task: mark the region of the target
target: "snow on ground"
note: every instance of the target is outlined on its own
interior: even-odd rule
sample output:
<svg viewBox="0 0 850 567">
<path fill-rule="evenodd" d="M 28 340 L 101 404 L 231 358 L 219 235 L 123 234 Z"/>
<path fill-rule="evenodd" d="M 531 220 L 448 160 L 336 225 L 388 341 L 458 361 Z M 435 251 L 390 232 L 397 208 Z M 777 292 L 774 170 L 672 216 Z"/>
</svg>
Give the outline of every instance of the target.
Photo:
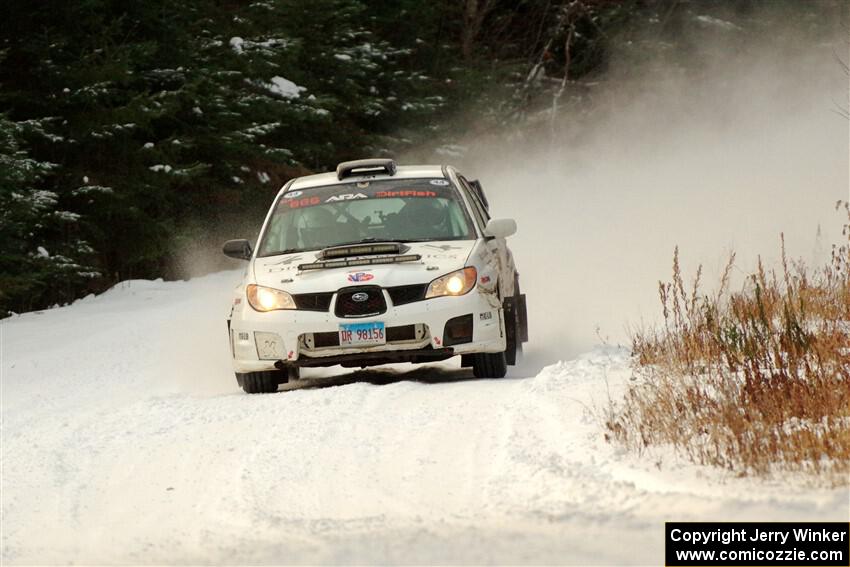
<svg viewBox="0 0 850 567">
<path fill-rule="evenodd" d="M 639 458 L 605 442 L 599 416 L 610 391 L 615 397 L 629 378 L 627 352 L 603 347 L 576 359 L 545 366 L 532 349 L 511 378 L 478 381 L 455 363 L 416 368 L 404 366 L 354 373 L 341 369 L 284 387 L 285 392 L 260 396 L 243 395 L 230 374 L 224 317 L 237 272 L 225 272 L 186 282 L 133 281 L 66 307 L 0 321 L 2 388 L 2 558 L 3 563 L 529 563 L 662 564 L 664 520 L 848 520 L 848 489 L 815 489 L 780 481 L 729 478 L 720 472 L 677 462 L 673 456 Z"/>
</svg>

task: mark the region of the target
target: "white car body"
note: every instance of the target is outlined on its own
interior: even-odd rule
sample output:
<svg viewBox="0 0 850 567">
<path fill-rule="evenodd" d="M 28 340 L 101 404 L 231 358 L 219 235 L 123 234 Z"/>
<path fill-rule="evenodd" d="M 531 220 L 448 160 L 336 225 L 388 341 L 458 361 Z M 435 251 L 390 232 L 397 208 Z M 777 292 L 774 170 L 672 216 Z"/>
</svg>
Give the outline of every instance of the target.
<svg viewBox="0 0 850 567">
<path fill-rule="evenodd" d="M 369 251 L 387 246 L 380 241 L 342 247 L 343 257 L 326 258 L 323 250 L 302 251 L 262 257 L 253 249 L 242 282 L 235 289 L 228 323 L 234 370 L 238 377 L 252 373 L 289 370 L 309 366 L 367 366 L 392 362 L 423 362 L 476 353 L 503 353 L 508 345 L 504 298 L 519 298 L 517 270 L 504 236 L 515 231 L 515 223 L 508 219 L 490 219 L 483 193 L 450 166 L 396 166 L 392 161 L 392 169 L 387 172 L 366 167 L 365 173 L 350 172 L 344 179 L 340 174 L 328 173 L 293 179 L 281 189 L 263 224 L 258 242 L 263 242 L 276 206 L 284 206 L 288 199 L 309 199 L 314 188 L 355 183 L 363 185 L 382 180 L 425 180 L 456 191 L 470 221 L 474 224 L 474 238 L 401 243 L 389 253 L 350 255 L 355 250 Z M 419 287 L 398 288 L 402 286 L 426 286 L 435 279 L 467 267 L 474 267 L 477 275 L 472 290 L 463 294 L 422 299 Z M 250 284 L 285 291 L 300 307 L 258 312 L 245 295 Z M 358 323 L 375 323 L 374 333 L 382 323 L 385 343 L 340 347 L 342 326 Z M 374 294 L 382 294 L 385 307 L 378 314 L 362 316 L 345 315 L 342 308 L 361 308 L 353 303 L 363 295 L 380 307 L 380 298 Z M 517 345 L 526 337 L 524 295 L 520 325 L 516 326 Z M 349 265 L 313 269 L 322 262 L 344 263 Z M 390 160 L 366 160 L 348 164 L 386 162 Z M 349 198 L 348 194 L 334 195 L 327 200 Z M 310 301 L 309 309 L 302 309 L 301 301 Z M 467 325 L 470 315 L 472 320 L 471 337 Z M 446 325 L 451 320 L 456 320 L 448 331 Z M 360 262 L 379 262 L 351 266 Z M 509 354 L 508 363 L 515 363 Z"/>
</svg>

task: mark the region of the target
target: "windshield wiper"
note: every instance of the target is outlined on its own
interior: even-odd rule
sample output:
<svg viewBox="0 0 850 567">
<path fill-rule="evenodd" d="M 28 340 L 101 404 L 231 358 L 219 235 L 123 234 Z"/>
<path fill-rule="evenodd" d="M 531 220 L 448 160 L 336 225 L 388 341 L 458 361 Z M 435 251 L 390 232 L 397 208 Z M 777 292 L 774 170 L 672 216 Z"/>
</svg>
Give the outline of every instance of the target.
<svg viewBox="0 0 850 567">
<path fill-rule="evenodd" d="M 271 257 L 273 256 L 289 254 L 301 252 L 305 252 L 306 250 L 295 248 L 289 248 L 287 249 L 270 252 L 259 255 L 257 257 Z"/>
<path fill-rule="evenodd" d="M 439 236 L 437 237 L 407 238 L 403 239 L 397 239 L 385 240 L 385 242 L 397 242 L 401 243 L 422 242 L 435 242 L 442 241 L 465 240 L 475 239 L 463 236 Z"/>
<path fill-rule="evenodd" d="M 366 243 L 383 242 L 390 243 L 405 242 L 401 240 L 389 239 L 383 239 L 375 237 L 365 237 L 365 238 L 353 241 L 330 245 L 323 249 L 332 248 L 345 246 L 349 246 Z"/>
</svg>

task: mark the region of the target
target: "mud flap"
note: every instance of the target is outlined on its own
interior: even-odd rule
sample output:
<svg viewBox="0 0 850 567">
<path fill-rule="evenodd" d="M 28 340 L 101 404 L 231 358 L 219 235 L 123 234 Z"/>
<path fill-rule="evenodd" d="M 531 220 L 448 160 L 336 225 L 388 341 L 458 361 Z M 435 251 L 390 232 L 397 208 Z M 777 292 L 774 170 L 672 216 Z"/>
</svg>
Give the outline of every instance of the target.
<svg viewBox="0 0 850 567">
<path fill-rule="evenodd" d="M 516 310 L 519 320 L 518 328 L 519 332 L 519 340 L 523 343 L 528 342 L 528 323 L 526 301 L 525 293 L 515 297 L 516 306 Z"/>
<path fill-rule="evenodd" d="M 519 341 L 518 296 L 509 297 L 504 300 L 504 323 L 506 339 L 506 346 L 505 357 L 508 365 L 516 365 L 516 360 L 518 347 L 521 343 Z"/>
<path fill-rule="evenodd" d="M 464 368 L 473 366 L 474 355 L 470 354 L 462 354 L 461 357 L 461 367 L 465 367 Z"/>
<path fill-rule="evenodd" d="M 231 329 L 231 319 L 227 319 L 228 341 L 231 352 L 231 357 L 235 359 L 235 351 L 232 334 Z M 241 382 L 240 385 L 241 388 Z"/>
</svg>

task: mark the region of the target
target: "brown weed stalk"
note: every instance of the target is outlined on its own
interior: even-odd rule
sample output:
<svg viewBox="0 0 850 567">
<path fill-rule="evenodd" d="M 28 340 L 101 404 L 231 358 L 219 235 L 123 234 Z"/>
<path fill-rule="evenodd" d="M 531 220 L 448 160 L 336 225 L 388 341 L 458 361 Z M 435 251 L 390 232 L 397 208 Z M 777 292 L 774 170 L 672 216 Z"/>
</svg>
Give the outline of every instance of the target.
<svg viewBox="0 0 850 567">
<path fill-rule="evenodd" d="M 632 333 L 635 378 L 622 403 L 612 406 L 607 422 L 610 436 L 638 450 L 654 445 L 670 444 L 694 462 L 722 467 L 743 474 L 764 474 L 782 469 L 823 474 L 839 484 L 846 484 L 850 470 L 850 206 L 839 201 L 836 208 L 843 209 L 849 219 L 842 232 L 846 241 L 833 247 L 829 264 L 811 271 L 800 261 L 787 261 L 783 237 L 781 266 L 768 270 L 760 260 L 739 291 L 729 291 L 734 255 L 730 256 L 717 291 L 709 295 L 700 291 L 701 268 L 690 286 L 685 285 L 679 264 L 678 248 L 674 254 L 672 281 L 658 284 L 664 325 Z"/>
</svg>

